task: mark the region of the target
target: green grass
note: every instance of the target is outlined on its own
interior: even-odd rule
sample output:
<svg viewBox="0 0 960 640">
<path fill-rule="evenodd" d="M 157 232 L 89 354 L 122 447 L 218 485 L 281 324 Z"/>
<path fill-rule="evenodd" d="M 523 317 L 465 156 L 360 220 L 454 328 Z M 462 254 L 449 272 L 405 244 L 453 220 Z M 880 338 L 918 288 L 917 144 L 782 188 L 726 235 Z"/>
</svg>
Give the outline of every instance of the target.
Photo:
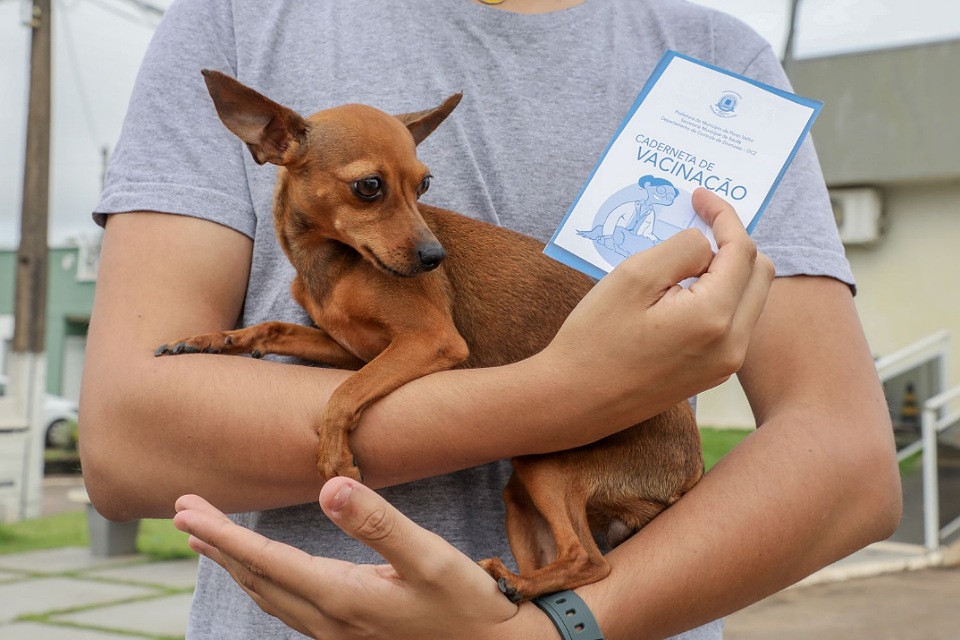
<svg viewBox="0 0 960 640">
<path fill-rule="evenodd" d="M 752 429 L 723 429 L 703 426 L 700 430 L 703 447 L 703 455 L 706 471 L 711 468 L 748 435 L 754 430 Z"/>
<path fill-rule="evenodd" d="M 89 539 L 85 511 L 76 511 L 8 524 L 0 524 L 0 554 L 13 553 L 74 546 L 81 547 L 89 545 Z M 173 559 L 195 557 L 194 553 L 187 544 L 187 535 L 177 530 L 170 520 L 158 520 L 150 519 L 141 521 L 137 540 L 137 551 L 156 559 Z"/>
<path fill-rule="evenodd" d="M 174 559 L 195 557 L 196 553 L 189 548 L 187 541 L 189 536 L 174 527 L 171 520 L 159 519 L 150 519 L 141 521 L 137 544 L 137 548 L 140 552 L 157 559 Z"/>
<path fill-rule="evenodd" d="M 88 544 L 86 518 L 84 512 L 71 512 L 8 524 L 0 524 L 0 554 L 73 546 L 82 546 Z"/>
<path fill-rule="evenodd" d="M 922 452 L 919 451 L 899 462 L 900 475 L 903 477 L 911 474 L 920 470 L 922 466 Z"/>
</svg>

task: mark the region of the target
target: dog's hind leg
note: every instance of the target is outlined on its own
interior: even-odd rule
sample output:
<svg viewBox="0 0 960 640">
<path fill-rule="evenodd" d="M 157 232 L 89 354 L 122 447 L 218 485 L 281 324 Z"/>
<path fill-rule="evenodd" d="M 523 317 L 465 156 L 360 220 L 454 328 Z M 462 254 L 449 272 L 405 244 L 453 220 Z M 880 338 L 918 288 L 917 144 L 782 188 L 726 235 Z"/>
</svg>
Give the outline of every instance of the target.
<svg viewBox="0 0 960 640">
<path fill-rule="evenodd" d="M 586 510 L 589 488 L 553 457 L 528 456 L 514 459 L 514 473 L 529 497 L 532 510 L 513 510 L 518 520 L 512 524 L 508 514 L 508 530 L 511 546 L 519 556 L 520 574 L 511 573 L 499 560 L 484 561 L 481 565 L 495 578 L 507 597 L 516 602 L 538 596 L 595 582 L 607 576 L 611 569 L 592 537 Z M 535 517 L 531 522 L 530 515 L 534 513 L 545 522 L 553 538 L 555 557 L 550 561 L 544 560 L 553 549 L 545 550 L 538 535 L 528 533 L 539 528 Z M 536 558 L 536 568 L 528 569 L 531 557 Z M 533 551 L 527 547 L 535 543 L 539 548 Z"/>
<path fill-rule="evenodd" d="M 556 544 L 549 524 L 536 508 L 523 484 L 514 473 L 503 492 L 506 511 L 506 532 L 520 574 L 528 574 L 552 562 L 557 556 Z"/>
<path fill-rule="evenodd" d="M 556 549 L 549 525 L 533 504 L 523 484 L 514 472 L 503 491 L 506 530 L 512 553 L 521 574 L 528 574 L 556 559 Z M 512 574 L 499 558 L 491 558 L 477 562 L 483 569 L 496 578 Z"/>
</svg>

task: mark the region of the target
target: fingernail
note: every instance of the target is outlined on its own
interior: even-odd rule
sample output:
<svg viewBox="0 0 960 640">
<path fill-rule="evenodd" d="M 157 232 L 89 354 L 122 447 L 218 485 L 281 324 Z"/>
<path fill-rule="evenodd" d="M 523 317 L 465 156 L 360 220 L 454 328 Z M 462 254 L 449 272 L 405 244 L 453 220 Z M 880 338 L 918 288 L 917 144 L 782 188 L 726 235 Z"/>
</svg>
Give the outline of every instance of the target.
<svg viewBox="0 0 960 640">
<path fill-rule="evenodd" d="M 330 511 L 335 512 L 335 513 L 341 511 L 348 501 L 353 491 L 353 485 L 350 483 L 345 483 L 337 492 L 332 499 L 329 507 Z"/>
</svg>

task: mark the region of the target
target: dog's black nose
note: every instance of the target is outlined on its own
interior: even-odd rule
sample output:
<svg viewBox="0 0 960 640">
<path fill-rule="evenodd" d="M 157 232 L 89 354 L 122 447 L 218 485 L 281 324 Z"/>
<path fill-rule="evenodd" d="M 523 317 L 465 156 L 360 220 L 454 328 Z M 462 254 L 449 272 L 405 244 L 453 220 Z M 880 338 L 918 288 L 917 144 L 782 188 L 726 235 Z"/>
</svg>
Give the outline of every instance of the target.
<svg viewBox="0 0 960 640">
<path fill-rule="evenodd" d="M 425 270 L 432 270 L 440 265 L 446 255 L 444 248 L 438 243 L 431 243 L 421 246 L 418 250 L 418 257 Z"/>
</svg>

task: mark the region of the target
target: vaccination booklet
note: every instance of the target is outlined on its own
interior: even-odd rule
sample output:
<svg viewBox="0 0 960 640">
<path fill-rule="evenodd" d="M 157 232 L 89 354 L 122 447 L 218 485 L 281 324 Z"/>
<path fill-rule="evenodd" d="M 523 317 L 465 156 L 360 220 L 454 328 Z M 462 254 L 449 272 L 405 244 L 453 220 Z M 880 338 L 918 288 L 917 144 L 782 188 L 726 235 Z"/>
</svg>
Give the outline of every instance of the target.
<svg viewBox="0 0 960 640">
<path fill-rule="evenodd" d="M 627 257 L 651 247 L 690 226 L 700 229 L 717 249 L 710 228 L 696 215 L 691 203 L 691 193 L 700 186 L 715 192 L 734 206 L 748 231 L 752 231 L 786 170 L 819 113 L 823 103 L 786 92 L 672 51 L 666 53 L 635 101 L 544 252 L 555 259 L 599 279 Z"/>
</svg>

